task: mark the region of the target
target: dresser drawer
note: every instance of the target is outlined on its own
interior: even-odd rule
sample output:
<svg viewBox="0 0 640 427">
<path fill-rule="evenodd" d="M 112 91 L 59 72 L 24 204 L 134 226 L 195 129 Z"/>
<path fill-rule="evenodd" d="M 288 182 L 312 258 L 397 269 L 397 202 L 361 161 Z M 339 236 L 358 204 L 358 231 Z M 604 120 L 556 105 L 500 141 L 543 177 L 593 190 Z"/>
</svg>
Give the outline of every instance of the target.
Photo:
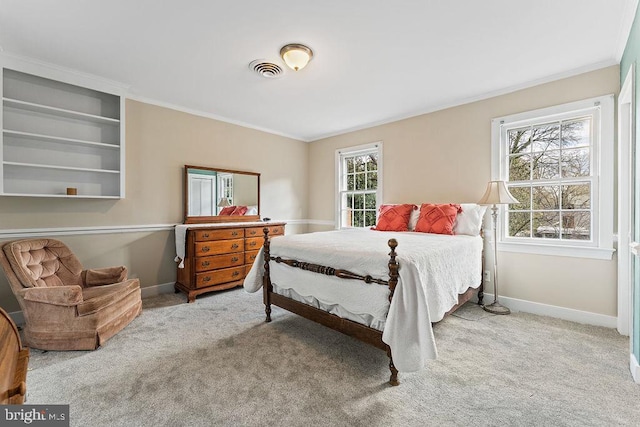
<svg viewBox="0 0 640 427">
<path fill-rule="evenodd" d="M 204 241 L 221 240 L 241 238 L 244 237 L 244 233 L 243 229 L 223 229 L 221 230 L 199 230 L 195 231 L 195 241 L 197 242 Z"/>
<path fill-rule="evenodd" d="M 259 250 L 254 250 L 256 251 L 246 251 L 244 255 L 244 263 L 249 265 L 250 266 L 254 263 L 255 259 L 257 256 L 259 252 Z"/>
<path fill-rule="evenodd" d="M 259 227 L 250 227 L 245 229 L 245 237 L 264 237 L 264 233 L 263 229 L 265 228 L 263 225 Z M 269 236 L 282 235 L 284 234 L 284 226 L 280 225 L 273 226 L 266 226 L 269 230 Z"/>
<path fill-rule="evenodd" d="M 195 257 L 232 253 L 244 251 L 244 239 L 234 239 L 230 240 L 224 240 L 201 242 L 195 242 Z"/>
<path fill-rule="evenodd" d="M 264 235 L 263 230 L 264 226 L 259 226 L 261 227 L 250 227 L 245 229 L 245 237 L 250 238 L 257 237 L 261 237 L 262 239 Z"/>
<path fill-rule="evenodd" d="M 196 287 L 199 288 L 235 281 L 244 279 L 245 273 L 245 266 L 243 265 L 238 267 L 229 268 L 196 274 Z"/>
<path fill-rule="evenodd" d="M 284 235 L 284 226 L 279 225 L 277 226 L 269 226 L 269 236 L 273 236 Z"/>
<path fill-rule="evenodd" d="M 245 263 L 245 257 L 243 253 L 234 253 L 232 254 L 219 255 L 202 257 L 197 257 L 195 263 L 195 268 L 196 272 L 199 272 L 224 268 L 242 265 Z"/>
<path fill-rule="evenodd" d="M 265 240 L 261 237 L 256 237 L 254 238 L 246 238 L 245 241 L 244 250 L 247 251 L 252 251 L 257 250 L 261 248 Z"/>
</svg>

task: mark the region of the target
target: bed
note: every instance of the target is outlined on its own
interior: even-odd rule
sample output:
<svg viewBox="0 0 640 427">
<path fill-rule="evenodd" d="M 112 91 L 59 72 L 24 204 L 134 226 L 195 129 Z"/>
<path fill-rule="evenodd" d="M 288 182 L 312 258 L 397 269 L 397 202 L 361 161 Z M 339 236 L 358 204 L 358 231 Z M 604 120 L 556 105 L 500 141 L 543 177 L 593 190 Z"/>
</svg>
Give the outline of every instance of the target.
<svg viewBox="0 0 640 427">
<path fill-rule="evenodd" d="M 262 288 L 267 323 L 271 321 L 271 305 L 275 305 L 361 340 L 386 351 L 389 357 L 390 385 L 399 385 L 398 372 L 410 372 L 422 369 L 427 360 L 437 358 L 437 351 L 432 326 L 472 297 L 475 292 L 482 303 L 482 236 L 446 235 L 410 232 L 389 232 L 364 229 L 348 229 L 268 238 L 268 228 L 264 228 L 264 244 L 245 280 L 244 287 L 249 292 L 255 292 Z"/>
</svg>

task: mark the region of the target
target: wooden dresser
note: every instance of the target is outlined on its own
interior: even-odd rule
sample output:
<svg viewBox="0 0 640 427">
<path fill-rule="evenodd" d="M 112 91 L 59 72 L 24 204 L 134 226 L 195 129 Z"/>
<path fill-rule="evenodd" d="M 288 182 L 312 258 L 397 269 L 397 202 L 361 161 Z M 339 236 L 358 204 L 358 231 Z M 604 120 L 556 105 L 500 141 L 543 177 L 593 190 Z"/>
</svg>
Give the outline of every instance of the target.
<svg viewBox="0 0 640 427">
<path fill-rule="evenodd" d="M 5 311 L 0 308 L 0 404 L 4 405 L 11 404 L 20 404 L 24 403 L 26 392 L 26 382 L 27 368 L 29 356 L 29 349 L 22 347 L 21 340 L 15 324 Z"/>
<path fill-rule="evenodd" d="M 245 275 L 250 269 L 264 241 L 263 227 L 268 227 L 270 236 L 284 235 L 285 223 L 281 222 L 249 223 L 240 223 L 198 224 L 190 225 L 186 231 L 184 267 L 177 269 L 177 281 L 175 285 L 176 292 L 182 291 L 187 294 L 188 302 L 195 301 L 196 296 L 204 293 L 227 289 L 242 285 Z"/>
</svg>

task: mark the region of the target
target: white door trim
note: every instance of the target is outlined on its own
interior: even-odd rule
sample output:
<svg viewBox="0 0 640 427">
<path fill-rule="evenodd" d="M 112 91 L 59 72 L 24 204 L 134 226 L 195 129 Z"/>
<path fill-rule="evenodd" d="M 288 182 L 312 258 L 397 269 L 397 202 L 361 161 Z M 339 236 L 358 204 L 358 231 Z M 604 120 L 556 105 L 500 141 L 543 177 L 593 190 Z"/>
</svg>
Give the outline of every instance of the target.
<svg viewBox="0 0 640 427">
<path fill-rule="evenodd" d="M 618 311 L 617 330 L 624 335 L 629 335 L 631 331 L 632 317 L 631 256 L 630 245 L 632 241 L 630 235 L 632 218 L 631 214 L 633 197 L 630 183 L 633 157 L 632 144 L 634 137 L 634 90 L 635 68 L 632 63 L 627 74 L 618 98 Z"/>
</svg>

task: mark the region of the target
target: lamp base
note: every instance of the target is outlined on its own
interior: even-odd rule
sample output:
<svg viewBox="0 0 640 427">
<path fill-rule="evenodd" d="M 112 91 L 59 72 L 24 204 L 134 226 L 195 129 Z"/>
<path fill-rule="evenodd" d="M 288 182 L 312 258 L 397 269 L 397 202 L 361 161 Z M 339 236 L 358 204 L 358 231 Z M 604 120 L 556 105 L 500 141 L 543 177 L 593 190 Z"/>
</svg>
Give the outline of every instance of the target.
<svg viewBox="0 0 640 427">
<path fill-rule="evenodd" d="M 501 305 L 499 302 L 496 301 L 491 304 L 483 306 L 483 309 L 488 312 L 495 314 L 504 315 L 510 314 L 510 309 L 506 307 Z"/>
</svg>

